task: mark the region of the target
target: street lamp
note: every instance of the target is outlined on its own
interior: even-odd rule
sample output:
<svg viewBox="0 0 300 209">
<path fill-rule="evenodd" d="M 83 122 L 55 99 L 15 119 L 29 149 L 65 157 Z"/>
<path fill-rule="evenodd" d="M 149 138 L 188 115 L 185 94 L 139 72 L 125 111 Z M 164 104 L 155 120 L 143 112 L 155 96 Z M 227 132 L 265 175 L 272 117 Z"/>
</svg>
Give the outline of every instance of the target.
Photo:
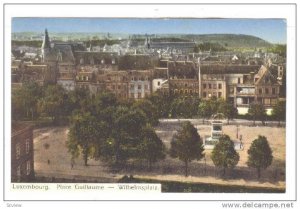
<svg viewBox="0 0 300 209">
<path fill-rule="evenodd" d="M 204 155 L 205 168 L 204 170 L 205 172 L 205 176 L 206 174 L 206 156 Z"/>
</svg>

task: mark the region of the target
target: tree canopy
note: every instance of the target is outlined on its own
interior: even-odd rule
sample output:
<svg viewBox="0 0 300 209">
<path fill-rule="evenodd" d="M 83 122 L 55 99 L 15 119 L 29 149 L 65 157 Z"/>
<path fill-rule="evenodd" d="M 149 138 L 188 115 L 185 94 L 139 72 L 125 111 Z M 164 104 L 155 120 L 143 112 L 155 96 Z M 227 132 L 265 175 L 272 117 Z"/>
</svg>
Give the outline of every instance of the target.
<svg viewBox="0 0 300 209">
<path fill-rule="evenodd" d="M 265 169 L 269 166 L 271 165 L 273 158 L 272 151 L 270 147 L 266 137 L 264 136 L 259 135 L 258 138 L 253 141 L 248 151 L 248 158 L 247 165 L 250 167 L 256 168 L 257 170 L 257 175 L 259 179 L 261 175 L 261 169 Z"/>
<path fill-rule="evenodd" d="M 188 176 L 188 163 L 189 163 L 194 160 L 199 160 L 203 158 L 204 157 L 204 153 L 203 143 L 201 138 L 197 131 L 197 129 L 191 124 L 192 123 L 188 121 L 183 123 L 182 122 L 181 128 L 178 132 L 178 133 L 174 135 L 174 138 L 171 143 L 170 155 L 174 158 L 179 158 L 179 160 L 183 161 L 185 165 L 185 176 Z"/>
<path fill-rule="evenodd" d="M 228 135 L 222 135 L 224 136 L 220 137 L 219 141 L 215 146 L 212 152 L 211 158 L 215 166 L 224 168 L 223 169 L 223 175 L 224 177 L 227 168 L 234 168 L 237 164 L 239 160 L 239 155 L 234 148 L 234 144 L 233 142 Z"/>
<path fill-rule="evenodd" d="M 261 120 L 261 121 L 264 126 L 264 122 L 266 118 L 266 111 L 263 105 L 264 104 L 258 103 L 253 103 L 249 105 L 248 113 L 252 119 L 253 121 L 253 125 L 255 125 L 256 120 Z"/>
</svg>

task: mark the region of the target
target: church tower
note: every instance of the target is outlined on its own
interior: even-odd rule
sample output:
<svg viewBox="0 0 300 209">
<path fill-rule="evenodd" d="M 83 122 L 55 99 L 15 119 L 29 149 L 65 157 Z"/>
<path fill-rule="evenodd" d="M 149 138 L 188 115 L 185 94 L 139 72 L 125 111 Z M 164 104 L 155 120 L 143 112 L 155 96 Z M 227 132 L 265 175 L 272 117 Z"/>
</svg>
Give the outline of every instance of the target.
<svg viewBox="0 0 300 209">
<path fill-rule="evenodd" d="M 50 43 L 49 37 L 47 29 L 45 29 L 45 33 L 41 49 L 42 51 L 42 60 L 44 63 L 46 59 L 45 59 L 50 51 L 51 48 Z"/>
</svg>

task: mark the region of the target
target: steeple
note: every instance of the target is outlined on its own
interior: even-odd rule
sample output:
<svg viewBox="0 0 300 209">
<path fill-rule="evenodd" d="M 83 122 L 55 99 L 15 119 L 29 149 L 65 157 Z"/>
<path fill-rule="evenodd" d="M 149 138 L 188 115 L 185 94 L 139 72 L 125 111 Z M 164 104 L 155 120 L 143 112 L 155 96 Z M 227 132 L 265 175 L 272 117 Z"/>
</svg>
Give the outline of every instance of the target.
<svg viewBox="0 0 300 209">
<path fill-rule="evenodd" d="M 49 49 L 50 47 L 50 42 L 47 29 L 45 29 L 45 33 L 44 38 L 42 45 L 42 49 Z"/>
</svg>

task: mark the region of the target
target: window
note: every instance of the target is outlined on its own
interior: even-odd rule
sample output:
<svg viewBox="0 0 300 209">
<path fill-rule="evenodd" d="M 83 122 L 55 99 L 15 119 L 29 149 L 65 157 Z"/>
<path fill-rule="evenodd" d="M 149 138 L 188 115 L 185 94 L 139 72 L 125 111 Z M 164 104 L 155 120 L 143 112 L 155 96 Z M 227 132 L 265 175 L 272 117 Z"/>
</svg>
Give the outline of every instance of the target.
<svg viewBox="0 0 300 209">
<path fill-rule="evenodd" d="M 148 85 L 146 83 L 144 86 L 145 91 L 146 90 L 148 90 Z"/>
<path fill-rule="evenodd" d="M 20 181 L 21 179 L 21 168 L 19 165 L 17 168 L 17 181 Z"/>
<path fill-rule="evenodd" d="M 134 93 L 131 93 L 130 96 L 131 98 L 135 98 L 135 97 Z"/>
<path fill-rule="evenodd" d="M 208 88 L 211 89 L 211 84 L 208 84 Z"/>
<path fill-rule="evenodd" d="M 26 153 L 28 154 L 30 150 L 30 144 L 29 139 L 26 139 Z"/>
<path fill-rule="evenodd" d="M 186 82 L 184 86 L 187 87 L 188 85 Z"/>
<path fill-rule="evenodd" d="M 218 84 L 218 89 L 222 89 L 222 84 Z"/>
<path fill-rule="evenodd" d="M 238 78 L 238 84 L 240 84 L 240 78 Z"/>
<path fill-rule="evenodd" d="M 272 88 L 272 94 L 276 94 L 276 88 Z"/>
<path fill-rule="evenodd" d="M 118 85 L 118 89 L 121 89 L 121 85 Z"/>
<path fill-rule="evenodd" d="M 262 94 L 262 90 L 263 89 L 259 88 L 259 94 Z"/>
<path fill-rule="evenodd" d="M 203 84 L 203 88 L 206 89 L 206 84 Z"/>
<path fill-rule="evenodd" d="M 141 93 L 138 93 L 138 98 L 142 98 L 141 95 Z"/>
<path fill-rule="evenodd" d="M 218 92 L 218 98 L 221 98 L 222 96 L 222 92 Z"/>
<path fill-rule="evenodd" d="M 189 93 L 188 92 L 187 88 L 185 91 L 185 94 Z"/>
<path fill-rule="evenodd" d="M 265 94 L 269 94 L 269 89 L 267 88 L 265 88 Z"/>
<path fill-rule="evenodd" d="M 130 89 L 133 90 L 134 90 L 134 84 L 130 84 Z"/>
<path fill-rule="evenodd" d="M 17 143 L 16 146 L 16 159 L 19 159 L 20 157 L 21 152 L 21 148 L 19 143 Z"/>
<path fill-rule="evenodd" d="M 27 161 L 26 166 L 26 174 L 29 175 L 30 175 L 31 171 L 30 163 L 31 165 L 30 161 Z"/>
<path fill-rule="evenodd" d="M 265 98 L 264 101 L 265 106 L 266 105 L 270 105 L 270 99 L 269 98 Z"/>
<path fill-rule="evenodd" d="M 213 89 L 217 89 L 217 84 L 213 84 Z"/>
<path fill-rule="evenodd" d="M 159 82 L 158 80 L 157 85 L 160 86 L 160 81 Z"/>
<path fill-rule="evenodd" d="M 138 88 L 139 90 L 143 88 L 142 87 L 139 83 Z"/>
</svg>

